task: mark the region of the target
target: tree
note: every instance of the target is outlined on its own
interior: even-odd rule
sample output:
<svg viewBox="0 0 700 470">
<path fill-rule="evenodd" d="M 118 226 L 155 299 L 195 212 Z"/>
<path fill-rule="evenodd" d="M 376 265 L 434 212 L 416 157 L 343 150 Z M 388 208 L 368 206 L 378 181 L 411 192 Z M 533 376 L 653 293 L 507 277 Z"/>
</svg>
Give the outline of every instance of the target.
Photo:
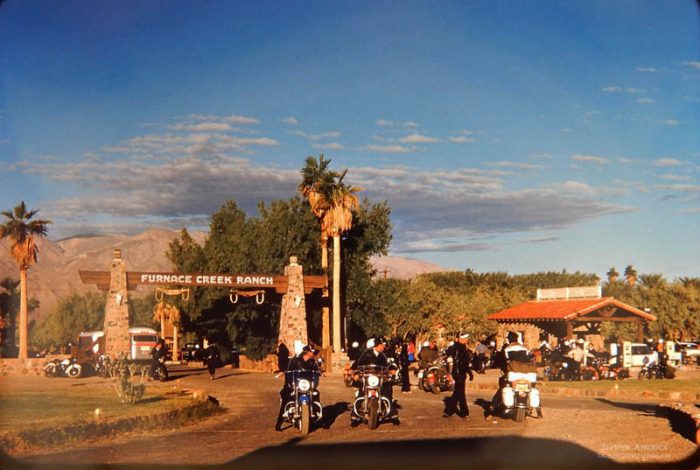
<svg viewBox="0 0 700 470">
<path fill-rule="evenodd" d="M 42 348 L 58 348 L 76 340 L 80 332 L 102 330 L 104 323 L 104 316 L 106 299 L 104 295 L 93 292 L 89 292 L 83 295 L 74 294 L 60 300 L 56 308 L 32 333 L 32 342 Z"/>
<path fill-rule="evenodd" d="M 615 268 L 616 267 L 612 267 L 608 270 L 607 275 L 609 284 L 613 284 L 616 283 L 619 276 L 619 274 Z"/>
<path fill-rule="evenodd" d="M 341 284 L 340 280 L 341 274 L 341 235 L 352 228 L 353 212 L 359 205 L 359 200 L 355 193 L 361 190 L 342 182 L 347 170 L 338 177 L 332 190 L 330 210 L 325 213 L 322 220 L 322 232 L 332 233 L 333 241 L 333 347 L 335 352 L 339 353 L 342 347 L 341 342 L 341 318 L 340 295 Z"/>
<path fill-rule="evenodd" d="M 4 211 L 0 213 L 8 220 L 0 227 L 0 239 L 10 238 L 12 256 L 18 264 L 20 271 L 20 287 L 21 291 L 20 306 L 20 325 L 19 358 L 25 360 L 28 356 L 28 304 L 27 281 L 27 272 L 31 265 L 37 262 L 38 249 L 36 245 L 35 236 L 46 236 L 51 220 L 41 219 L 32 220 L 38 211 L 28 211 L 23 200 L 11 211 Z"/>
<path fill-rule="evenodd" d="M 325 215 L 331 208 L 332 191 L 338 174 L 328 169 L 332 160 L 325 160 L 322 153 L 317 160 L 311 156 L 307 157 L 305 164 L 301 171 L 302 180 L 298 187 L 298 191 L 308 202 L 312 212 L 321 223 L 324 219 Z M 324 226 L 320 232 L 321 260 L 321 268 L 323 275 L 328 276 L 328 240 L 332 235 L 330 227 Z M 322 310 L 322 347 L 330 347 L 330 319 L 328 305 L 323 305 Z"/>
<path fill-rule="evenodd" d="M 633 267 L 632 265 L 628 265 L 625 269 L 624 273 L 625 279 L 630 287 L 634 287 L 636 283 L 637 279 L 637 272 Z"/>
<path fill-rule="evenodd" d="M 20 310 L 20 300 L 21 296 L 20 289 L 20 281 L 8 277 L 0 281 L 0 320 L 2 331 L 0 338 L 0 344 L 2 348 L 1 357 L 15 357 L 17 354 L 16 338 L 17 340 L 17 316 Z M 39 301 L 31 297 L 28 303 L 28 311 L 31 312 L 39 306 Z"/>
</svg>

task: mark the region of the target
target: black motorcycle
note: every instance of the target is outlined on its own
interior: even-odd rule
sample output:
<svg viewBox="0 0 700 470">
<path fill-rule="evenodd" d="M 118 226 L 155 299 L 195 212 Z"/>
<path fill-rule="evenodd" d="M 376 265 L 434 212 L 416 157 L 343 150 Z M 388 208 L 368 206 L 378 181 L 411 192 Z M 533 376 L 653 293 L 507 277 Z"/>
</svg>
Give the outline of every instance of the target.
<svg viewBox="0 0 700 470">
<path fill-rule="evenodd" d="M 319 393 L 317 389 L 320 376 L 319 372 L 304 370 L 286 371 L 288 382 L 292 388 L 291 400 L 285 404 L 282 418 L 301 431 L 302 435 L 308 435 L 311 428 L 311 424 L 317 422 L 322 419 L 323 410 L 320 400 Z"/>
<path fill-rule="evenodd" d="M 395 424 L 399 424 L 394 403 L 381 392 L 384 386 L 393 386 L 394 382 L 393 376 L 391 368 L 383 366 L 366 365 L 358 367 L 356 371 L 356 376 L 361 385 L 361 387 L 352 406 L 352 410 L 351 419 L 354 424 L 358 422 L 364 422 L 368 424 L 369 429 L 376 429 L 381 422 L 391 419 Z"/>
<path fill-rule="evenodd" d="M 648 357 L 643 358 L 643 364 L 637 378 L 640 379 L 673 379 L 675 376 L 675 369 L 665 364 L 660 364 L 656 361 L 650 361 Z"/>
</svg>

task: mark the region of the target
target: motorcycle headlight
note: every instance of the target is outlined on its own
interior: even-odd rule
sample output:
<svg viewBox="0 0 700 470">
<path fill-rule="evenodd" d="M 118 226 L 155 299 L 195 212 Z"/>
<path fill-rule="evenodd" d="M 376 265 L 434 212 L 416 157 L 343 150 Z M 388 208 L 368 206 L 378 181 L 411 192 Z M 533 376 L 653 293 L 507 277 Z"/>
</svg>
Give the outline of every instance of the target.
<svg viewBox="0 0 700 470">
<path fill-rule="evenodd" d="M 305 379 L 300 379 L 297 385 L 299 390 L 303 392 L 307 392 L 310 389 L 311 385 L 309 381 Z"/>
<path fill-rule="evenodd" d="M 369 375 L 367 379 L 367 384 L 372 387 L 375 387 L 379 385 L 379 379 L 377 376 L 373 375 Z"/>
</svg>

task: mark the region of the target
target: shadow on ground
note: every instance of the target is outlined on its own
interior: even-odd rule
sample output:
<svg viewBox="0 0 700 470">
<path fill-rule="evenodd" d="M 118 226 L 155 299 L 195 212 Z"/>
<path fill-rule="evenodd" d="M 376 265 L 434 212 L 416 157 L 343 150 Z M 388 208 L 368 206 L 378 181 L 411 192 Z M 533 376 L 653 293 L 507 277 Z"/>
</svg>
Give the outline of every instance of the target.
<svg viewBox="0 0 700 470">
<path fill-rule="evenodd" d="M 287 469 L 351 469 L 438 468 L 443 469 L 470 468 L 507 469 L 513 468 L 564 469 L 592 468 L 599 469 L 696 469 L 700 464 L 700 455 L 698 451 L 683 461 L 651 464 L 627 464 L 617 463 L 576 444 L 564 441 L 513 436 L 430 440 L 374 441 L 361 443 L 304 445 L 304 438 L 299 437 L 292 439 L 281 445 L 262 448 L 222 465 L 205 466 L 161 465 L 120 465 L 100 464 L 90 465 L 30 464 L 20 463 L 0 454 L 0 469 L 18 470 L 102 470 L 111 469 L 156 470 L 160 469 L 195 470 L 216 470 L 263 469 L 283 467 Z"/>
<path fill-rule="evenodd" d="M 576 444 L 557 440 L 507 436 L 432 440 L 414 440 L 318 445 L 303 445 L 303 438 L 295 438 L 282 445 L 259 449 L 237 459 L 221 468 L 246 469 L 268 468 L 282 464 L 287 468 L 308 468 L 310 462 L 314 468 L 352 469 L 363 468 L 478 468 L 594 468 L 598 469 L 615 468 L 647 469 L 658 468 L 696 468 L 700 461 L 700 455 L 696 454 L 685 461 L 666 464 L 622 464 L 612 461 Z"/>
</svg>

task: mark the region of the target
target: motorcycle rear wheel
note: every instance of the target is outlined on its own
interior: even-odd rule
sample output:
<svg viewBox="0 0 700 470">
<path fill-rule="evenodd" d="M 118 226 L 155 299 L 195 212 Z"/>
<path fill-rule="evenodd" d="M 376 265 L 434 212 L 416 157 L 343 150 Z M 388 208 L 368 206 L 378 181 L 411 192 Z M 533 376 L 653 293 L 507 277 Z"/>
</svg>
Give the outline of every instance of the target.
<svg viewBox="0 0 700 470">
<path fill-rule="evenodd" d="M 78 365 L 69 366 L 65 373 L 70 377 L 72 378 L 76 378 L 80 377 L 81 373 L 81 367 Z"/>
<path fill-rule="evenodd" d="M 434 394 L 439 394 L 440 392 L 440 388 L 438 384 L 434 383 L 435 384 L 431 384 L 430 389 L 431 387 L 431 392 Z"/>
<path fill-rule="evenodd" d="M 304 404 L 301 406 L 300 417 L 300 423 L 299 423 L 301 434 L 305 436 L 309 434 L 310 430 L 310 423 L 311 419 L 310 414 L 310 408 L 308 404 Z"/>
<path fill-rule="evenodd" d="M 368 405 L 368 426 L 370 430 L 376 429 L 379 423 L 378 402 L 377 398 L 370 398 Z"/>
<path fill-rule="evenodd" d="M 514 421 L 518 422 L 522 422 L 525 420 L 526 412 L 525 408 L 517 407 L 516 407 L 513 412 L 513 417 Z"/>
</svg>

